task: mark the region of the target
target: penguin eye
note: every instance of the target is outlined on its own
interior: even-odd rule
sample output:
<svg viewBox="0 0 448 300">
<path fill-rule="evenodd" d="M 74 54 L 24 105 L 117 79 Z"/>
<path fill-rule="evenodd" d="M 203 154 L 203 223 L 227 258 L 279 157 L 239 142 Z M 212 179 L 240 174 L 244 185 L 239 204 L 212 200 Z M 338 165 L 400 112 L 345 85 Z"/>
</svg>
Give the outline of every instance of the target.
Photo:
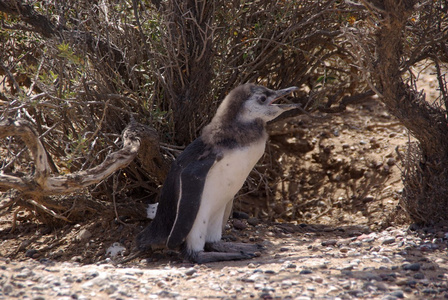
<svg viewBox="0 0 448 300">
<path fill-rule="evenodd" d="M 260 103 L 264 103 L 266 100 L 266 95 L 265 97 L 264 95 L 260 97 L 259 100 Z"/>
</svg>

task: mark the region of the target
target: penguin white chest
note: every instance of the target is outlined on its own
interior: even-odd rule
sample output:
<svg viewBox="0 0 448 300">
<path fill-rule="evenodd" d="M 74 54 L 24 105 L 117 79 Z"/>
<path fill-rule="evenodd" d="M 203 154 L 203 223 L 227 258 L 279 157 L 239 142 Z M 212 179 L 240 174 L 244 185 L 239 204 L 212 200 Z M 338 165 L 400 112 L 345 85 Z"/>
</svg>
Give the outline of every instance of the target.
<svg viewBox="0 0 448 300">
<path fill-rule="evenodd" d="M 223 153 L 223 158 L 214 164 L 209 173 L 206 180 L 202 200 L 206 204 L 218 208 L 222 205 L 233 199 L 234 195 L 239 191 L 243 185 L 250 172 L 261 157 L 265 150 L 265 141 L 263 141 L 252 145 L 249 147 L 240 148 L 227 151 Z"/>
<path fill-rule="evenodd" d="M 206 242 L 215 242 L 221 239 L 223 225 L 228 219 L 232 207 L 234 195 L 240 190 L 249 174 L 257 162 L 261 157 L 265 150 L 266 139 L 262 139 L 261 141 L 255 144 L 245 147 L 229 150 L 223 153 L 223 157 L 213 165 L 208 174 L 205 183 L 199 210 L 192 228 L 187 238 L 187 244 L 189 249 L 195 251 L 202 251 Z"/>
</svg>

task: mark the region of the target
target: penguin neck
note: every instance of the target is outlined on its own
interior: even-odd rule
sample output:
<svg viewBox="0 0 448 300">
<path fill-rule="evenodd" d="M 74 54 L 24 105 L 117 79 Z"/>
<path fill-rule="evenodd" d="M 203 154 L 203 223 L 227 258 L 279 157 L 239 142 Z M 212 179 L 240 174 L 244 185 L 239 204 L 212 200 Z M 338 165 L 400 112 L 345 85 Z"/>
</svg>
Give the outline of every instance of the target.
<svg viewBox="0 0 448 300">
<path fill-rule="evenodd" d="M 249 146 L 254 143 L 266 142 L 268 136 L 265 127 L 266 125 L 264 121 L 260 119 L 256 119 L 250 122 L 246 122 L 234 120 L 233 122 L 224 122 L 215 119 L 203 129 L 201 136 L 204 142 L 210 145 L 215 145 L 219 147 L 231 149 L 239 147 L 244 147 Z"/>
</svg>

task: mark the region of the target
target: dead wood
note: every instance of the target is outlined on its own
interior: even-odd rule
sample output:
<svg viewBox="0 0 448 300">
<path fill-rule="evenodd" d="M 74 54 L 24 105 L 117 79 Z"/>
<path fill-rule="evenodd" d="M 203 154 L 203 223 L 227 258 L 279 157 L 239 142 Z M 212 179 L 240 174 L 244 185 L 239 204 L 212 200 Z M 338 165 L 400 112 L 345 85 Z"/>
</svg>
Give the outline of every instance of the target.
<svg viewBox="0 0 448 300">
<path fill-rule="evenodd" d="M 156 131 L 132 120 L 122 133 L 123 147 L 118 151 L 108 154 L 100 165 L 85 170 L 64 175 L 52 176 L 50 167 L 47 157 L 47 153 L 32 123 L 23 119 L 14 120 L 9 118 L 0 121 L 0 138 L 12 136 L 20 137 L 31 153 L 34 163 L 34 173 L 25 175 L 0 173 L 0 189 L 5 190 L 14 189 L 21 193 L 12 201 L 8 201 L 9 205 L 2 205 L 1 209 L 6 209 L 14 204 L 42 213 L 47 216 L 66 221 L 70 221 L 71 211 L 76 202 L 70 205 L 56 201 L 46 197 L 52 195 L 70 194 L 100 182 L 118 170 L 126 167 L 139 155 L 139 160 L 149 172 L 153 173 L 156 178 L 164 178 L 168 166 L 158 150 L 158 137 Z M 82 205 L 77 210 L 89 210 Z M 97 206 L 91 210 L 102 209 Z"/>
</svg>

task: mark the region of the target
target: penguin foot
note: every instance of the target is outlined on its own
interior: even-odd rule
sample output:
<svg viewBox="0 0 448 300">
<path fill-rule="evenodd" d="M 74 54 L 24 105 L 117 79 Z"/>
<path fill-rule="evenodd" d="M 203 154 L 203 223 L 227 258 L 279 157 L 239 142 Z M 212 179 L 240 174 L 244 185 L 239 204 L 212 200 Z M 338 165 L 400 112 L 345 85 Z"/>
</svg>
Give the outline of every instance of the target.
<svg viewBox="0 0 448 300">
<path fill-rule="evenodd" d="M 235 243 L 230 242 L 216 242 L 212 243 L 206 243 L 205 246 L 205 251 L 216 252 L 223 252 L 227 253 L 238 252 L 251 253 L 258 252 L 265 249 L 264 248 L 264 247 L 258 244 Z"/>
<path fill-rule="evenodd" d="M 193 262 L 195 263 L 202 264 L 206 263 L 223 261 L 240 260 L 249 259 L 255 257 L 255 255 L 251 253 L 237 252 L 209 252 L 201 251 L 199 252 L 192 254 L 194 255 L 189 255 L 188 259 Z"/>
</svg>

